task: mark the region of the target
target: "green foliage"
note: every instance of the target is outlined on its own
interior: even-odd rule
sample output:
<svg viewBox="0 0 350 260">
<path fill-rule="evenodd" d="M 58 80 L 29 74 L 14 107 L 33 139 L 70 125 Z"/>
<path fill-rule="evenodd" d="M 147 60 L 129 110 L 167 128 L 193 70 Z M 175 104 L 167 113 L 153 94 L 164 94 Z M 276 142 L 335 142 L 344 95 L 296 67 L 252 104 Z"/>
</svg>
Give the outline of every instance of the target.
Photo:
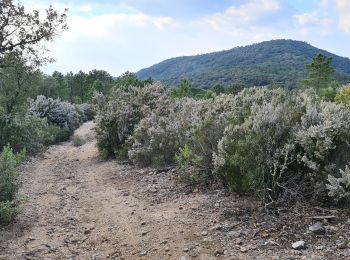
<svg viewBox="0 0 350 260">
<path fill-rule="evenodd" d="M 83 103 L 84 104 L 79 104 L 75 106 L 80 117 L 82 122 L 85 122 L 93 120 L 95 116 L 95 112 L 92 105 L 91 104 Z"/>
<path fill-rule="evenodd" d="M 76 135 L 72 137 L 72 140 L 73 146 L 78 147 L 84 145 L 86 142 L 86 140 L 80 136 L 76 136 Z"/>
<path fill-rule="evenodd" d="M 337 104 L 342 104 L 348 106 L 350 106 L 350 86 L 345 86 L 337 93 L 334 99 Z"/>
<path fill-rule="evenodd" d="M 243 86 L 256 86 L 277 85 L 292 88 L 296 88 L 306 75 L 306 70 L 305 65 L 310 63 L 317 53 L 319 53 L 332 58 L 334 67 L 336 72 L 335 77 L 340 83 L 350 82 L 350 60 L 316 48 L 304 42 L 289 40 L 273 40 L 243 47 L 237 47 L 230 50 L 211 53 L 207 54 L 169 59 L 145 69 L 140 70 L 136 74 L 139 79 L 144 79 L 151 77 L 164 83 L 170 86 L 177 86 L 184 77 L 190 80 L 193 86 L 199 88 L 208 89 L 218 85 L 226 87 L 234 85 Z"/>
<path fill-rule="evenodd" d="M 191 90 L 191 85 L 189 81 L 185 79 L 182 79 L 180 82 L 179 86 L 175 89 L 173 90 L 172 95 L 177 98 L 192 97 L 193 97 L 193 94 Z"/>
<path fill-rule="evenodd" d="M 47 144 L 54 144 L 62 142 L 69 140 L 71 133 L 67 130 L 58 126 L 52 125 L 50 126 L 48 126 L 48 132 L 51 138 L 49 143 Z"/>
<path fill-rule="evenodd" d="M 16 201 L 0 201 L 0 224 L 9 224 L 15 217 L 19 212 L 19 209 L 17 204 Z"/>
<path fill-rule="evenodd" d="M 12 150 L 9 146 L 5 146 L 2 151 L 0 155 L 0 223 L 8 223 L 14 218 L 18 211 L 18 208 L 16 202 L 16 197 L 17 187 L 16 180 L 17 174 L 16 167 L 24 160 L 25 156 L 24 152 L 19 154 L 15 155 Z"/>
<path fill-rule="evenodd" d="M 126 90 L 130 87 L 143 87 L 150 84 L 154 83 L 154 81 L 150 78 L 148 78 L 144 80 L 139 80 L 136 76 L 136 75 L 128 71 L 127 71 L 115 80 L 115 88 L 121 88 L 125 90 Z"/>
<path fill-rule="evenodd" d="M 334 100 L 336 94 L 336 90 L 339 86 L 337 82 L 334 79 L 334 70 L 331 66 L 332 58 L 328 58 L 320 53 L 316 55 L 311 64 L 306 65 L 307 73 L 307 78 L 303 82 L 303 86 L 307 88 L 312 88 L 316 90 L 317 94 L 324 98 L 326 100 L 330 100 L 330 101 Z"/>
<path fill-rule="evenodd" d="M 303 83 L 306 87 L 315 88 L 318 92 L 323 89 L 326 89 L 332 81 L 334 72 L 333 68 L 331 66 L 332 58 L 328 58 L 325 56 L 319 53 L 314 58 L 311 64 L 306 65 L 307 73 L 307 78 Z"/>
<path fill-rule="evenodd" d="M 32 116 L 19 114 L 15 116 L 7 115 L 0 115 L 0 148 L 8 144 L 14 149 L 14 151 L 18 152 L 24 149 L 30 154 L 34 154 L 40 152 L 46 146 L 52 143 L 52 139 L 46 119 L 42 119 Z"/>
<path fill-rule="evenodd" d="M 40 74 L 30 66 L 26 65 L 26 61 L 12 54 L 8 54 L 3 57 L 2 61 L 4 68 L 1 69 L 0 74 L 0 106 L 6 114 L 10 114 L 16 112 L 18 112 L 22 110 L 25 104 L 27 98 L 30 97 L 36 93 L 37 83 L 38 83 Z"/>
<path fill-rule="evenodd" d="M 195 155 L 189 146 L 185 145 L 184 147 L 180 148 L 178 153 L 175 158 L 177 163 L 176 172 L 176 177 L 180 180 L 191 184 L 206 183 L 208 179 L 207 172 L 202 168 L 203 162 L 206 158 Z"/>
</svg>

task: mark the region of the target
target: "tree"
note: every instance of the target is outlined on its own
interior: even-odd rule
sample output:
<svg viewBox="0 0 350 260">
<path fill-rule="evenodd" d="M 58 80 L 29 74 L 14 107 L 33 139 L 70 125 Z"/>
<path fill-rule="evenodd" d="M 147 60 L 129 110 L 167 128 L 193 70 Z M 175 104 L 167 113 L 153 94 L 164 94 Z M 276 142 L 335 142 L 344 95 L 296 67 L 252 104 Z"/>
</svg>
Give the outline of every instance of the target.
<svg viewBox="0 0 350 260">
<path fill-rule="evenodd" d="M 319 93 L 323 92 L 329 88 L 334 80 L 334 70 L 331 66 L 332 58 L 328 58 L 320 53 L 316 55 L 311 64 L 306 65 L 307 73 L 307 77 L 302 84 L 306 87 L 308 87 L 316 89 L 317 93 Z"/>
<path fill-rule="evenodd" d="M 186 79 L 182 79 L 178 87 L 173 92 L 173 96 L 179 98 L 188 97 L 192 97 L 193 95 L 192 91 L 191 90 L 191 83 Z"/>
<path fill-rule="evenodd" d="M 73 80 L 74 88 L 75 95 L 79 97 L 79 103 L 84 103 L 86 100 L 86 95 L 88 94 L 89 90 L 87 82 L 87 77 L 88 75 L 84 72 L 80 70 L 80 71 L 73 76 Z M 78 100 L 72 100 L 75 102 Z"/>
<path fill-rule="evenodd" d="M 13 54 L 8 54 L 4 57 L 3 62 L 7 65 L 3 67 L 0 72 L 0 105 L 3 109 L 6 114 L 10 114 L 14 112 L 17 112 L 26 101 L 28 97 L 32 96 L 36 94 L 38 82 L 40 78 L 41 74 L 38 70 L 35 70 L 24 62 L 24 60 L 19 58 Z"/>
<path fill-rule="evenodd" d="M 0 0 L 0 65 L 4 66 L 5 65 L 1 62 L 5 54 L 12 53 L 19 57 L 26 58 L 26 60 L 38 65 L 48 60 L 42 56 L 42 51 L 46 48 L 41 44 L 44 42 L 50 41 L 61 31 L 67 29 L 66 18 L 67 9 L 66 8 L 62 14 L 59 13 L 50 6 L 46 11 L 46 17 L 43 18 L 37 9 L 30 12 L 26 12 L 25 7 L 19 3 L 15 4 L 13 0 Z"/>
</svg>

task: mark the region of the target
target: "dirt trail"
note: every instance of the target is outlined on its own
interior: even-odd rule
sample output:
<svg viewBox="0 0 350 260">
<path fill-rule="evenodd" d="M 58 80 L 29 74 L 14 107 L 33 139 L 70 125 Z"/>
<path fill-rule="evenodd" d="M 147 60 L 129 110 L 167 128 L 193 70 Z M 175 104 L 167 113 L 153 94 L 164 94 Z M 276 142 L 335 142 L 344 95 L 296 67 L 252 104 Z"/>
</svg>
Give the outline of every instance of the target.
<svg viewBox="0 0 350 260">
<path fill-rule="evenodd" d="M 214 190 L 203 193 L 196 191 L 192 192 L 184 186 L 178 186 L 164 173 L 149 169 L 138 169 L 112 161 L 104 161 L 99 158 L 92 134 L 93 123 L 89 122 L 83 125 L 75 134 L 87 139 L 87 143 L 79 147 L 74 147 L 71 141 L 50 147 L 47 152 L 26 165 L 21 171 L 20 178 L 21 184 L 20 193 L 28 197 L 23 206 L 23 211 L 12 225 L 0 228 L 0 259 L 182 259 L 259 259 L 284 258 L 287 254 L 292 255 L 292 259 L 302 257 L 303 253 L 291 251 L 274 239 L 274 234 L 280 234 L 282 226 L 284 231 L 286 223 L 280 224 L 273 220 L 269 222 L 273 226 L 269 226 L 261 219 L 262 224 L 258 224 L 251 211 L 254 206 L 244 199 L 226 195 L 224 190 Z M 310 251 L 304 255 L 313 256 L 314 252 Z"/>
<path fill-rule="evenodd" d="M 20 193 L 28 197 L 27 202 L 23 206 L 23 211 L 15 223 L 1 229 L 0 259 L 140 259 L 179 259 L 183 256 L 188 256 L 187 247 L 194 234 L 191 225 L 194 219 L 188 219 L 177 200 L 159 204 L 153 201 L 153 195 L 157 193 L 155 179 L 150 187 L 140 187 L 138 181 L 134 179 L 133 175 L 144 175 L 151 176 L 149 172 L 138 172 L 127 166 L 119 165 L 114 161 L 103 161 L 99 159 L 95 144 L 93 140 L 80 147 L 74 147 L 71 142 L 53 146 L 40 158 L 37 158 L 23 169 Z M 74 134 L 82 136 L 86 139 L 91 139 L 93 123 L 86 123 Z M 202 253 L 203 259 L 211 259 L 210 255 Z"/>
</svg>

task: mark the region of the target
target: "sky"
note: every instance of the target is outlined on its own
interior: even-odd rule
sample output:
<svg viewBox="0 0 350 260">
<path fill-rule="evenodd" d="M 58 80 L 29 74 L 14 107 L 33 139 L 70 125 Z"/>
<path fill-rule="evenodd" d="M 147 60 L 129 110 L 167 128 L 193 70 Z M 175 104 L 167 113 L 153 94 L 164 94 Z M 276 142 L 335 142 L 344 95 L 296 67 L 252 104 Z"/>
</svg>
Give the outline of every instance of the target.
<svg viewBox="0 0 350 260">
<path fill-rule="evenodd" d="M 108 71 L 112 76 L 117 76 L 127 71 L 136 72 L 141 69 L 172 57 L 200 54 L 227 49 L 273 39 L 291 39 L 305 41 L 316 47 L 323 49 L 344 57 L 350 57 L 350 0 L 190 0 L 102 0 L 98 1 L 86 0 L 21 0 L 28 9 L 36 9 L 43 10 L 51 4 L 58 10 L 69 9 L 67 22 L 69 29 L 57 36 L 54 42 L 48 44 L 49 55 L 57 61 L 42 68 L 44 72 L 50 74 L 56 70 L 65 73 L 70 71 L 77 72 L 81 70 L 87 72 L 93 69 L 100 69 Z"/>
</svg>

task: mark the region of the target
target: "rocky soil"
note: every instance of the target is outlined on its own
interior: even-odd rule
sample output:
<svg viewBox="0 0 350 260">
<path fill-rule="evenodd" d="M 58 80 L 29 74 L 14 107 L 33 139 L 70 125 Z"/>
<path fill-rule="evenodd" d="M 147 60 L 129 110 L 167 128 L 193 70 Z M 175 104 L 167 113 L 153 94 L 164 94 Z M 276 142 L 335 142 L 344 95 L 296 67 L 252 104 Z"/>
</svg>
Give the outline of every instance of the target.
<svg viewBox="0 0 350 260">
<path fill-rule="evenodd" d="M 99 158 L 92 132 L 93 122 L 84 124 L 75 134 L 88 141 L 83 145 L 76 148 L 71 141 L 53 146 L 41 156 L 33 159 L 21 169 L 20 180 L 21 185 L 20 192 L 25 198 L 22 211 L 13 224 L 0 227 L 0 259 L 182 259 L 350 259 L 350 214 L 346 210 L 315 208 L 303 205 L 281 211 L 278 217 L 267 215 L 262 206 L 252 198 L 238 197 L 222 188 L 203 190 L 176 183 L 171 177 L 171 173 L 152 169 L 138 169 L 113 160 L 105 161 Z M 294 242 L 300 242 L 295 250 L 291 247 Z"/>
</svg>

